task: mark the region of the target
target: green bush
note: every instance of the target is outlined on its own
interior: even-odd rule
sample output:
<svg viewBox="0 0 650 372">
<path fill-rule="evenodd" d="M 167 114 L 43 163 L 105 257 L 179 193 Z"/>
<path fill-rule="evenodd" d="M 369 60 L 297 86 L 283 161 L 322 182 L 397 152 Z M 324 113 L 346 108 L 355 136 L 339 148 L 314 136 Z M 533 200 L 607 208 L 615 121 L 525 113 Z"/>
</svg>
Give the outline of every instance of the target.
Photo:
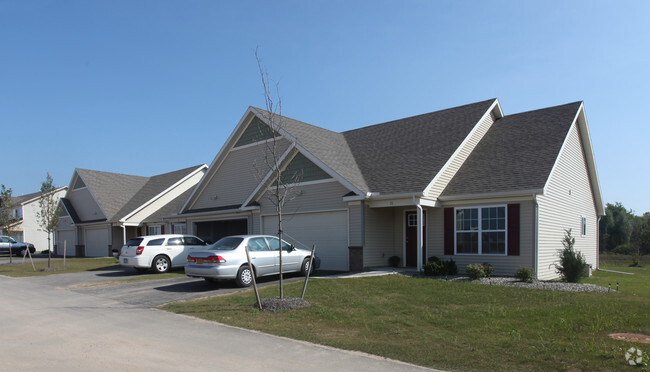
<svg viewBox="0 0 650 372">
<path fill-rule="evenodd" d="M 483 270 L 485 274 L 485 276 L 489 278 L 494 273 L 494 269 L 490 263 L 486 262 L 485 262 L 481 265 L 483 266 Z"/>
<path fill-rule="evenodd" d="M 456 275 L 458 272 L 456 264 L 452 259 L 444 261 L 434 256 L 428 258 L 428 262 L 423 265 L 423 269 L 426 276 L 437 276 Z"/>
<path fill-rule="evenodd" d="M 631 255 L 635 252 L 631 244 L 627 243 L 629 244 L 624 244 L 618 246 L 612 250 L 612 253 L 616 254 Z"/>
<path fill-rule="evenodd" d="M 525 266 L 522 266 L 518 267 L 514 274 L 514 277 L 519 280 L 528 283 L 532 283 L 534 278 L 534 273 L 532 268 L 530 267 Z"/>
<path fill-rule="evenodd" d="M 466 266 L 466 272 L 470 279 L 475 280 L 482 278 L 486 276 L 482 264 L 470 264 Z"/>
<path fill-rule="evenodd" d="M 388 259 L 390 267 L 398 267 L 399 264 L 401 259 L 397 256 L 392 256 Z"/>
<path fill-rule="evenodd" d="M 560 275 L 561 279 L 568 282 L 577 283 L 587 274 L 588 266 L 584 257 L 582 254 L 574 249 L 575 238 L 571 237 L 571 229 L 565 231 L 565 235 L 562 242 L 564 249 L 558 251 L 559 257 L 559 262 L 554 264 L 557 273 Z"/>
</svg>

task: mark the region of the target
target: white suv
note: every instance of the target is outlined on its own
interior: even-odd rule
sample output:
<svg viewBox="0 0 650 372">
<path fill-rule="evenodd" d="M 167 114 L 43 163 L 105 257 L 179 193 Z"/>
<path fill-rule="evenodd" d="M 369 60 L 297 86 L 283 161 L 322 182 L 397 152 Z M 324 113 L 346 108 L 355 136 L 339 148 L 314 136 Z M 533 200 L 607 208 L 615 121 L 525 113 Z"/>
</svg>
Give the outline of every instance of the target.
<svg viewBox="0 0 650 372">
<path fill-rule="evenodd" d="M 121 249 L 119 260 L 120 265 L 126 267 L 133 267 L 138 271 L 145 272 L 151 269 L 158 273 L 163 273 L 168 271 L 173 267 L 184 267 L 187 262 L 187 257 L 190 252 L 206 248 L 207 243 L 195 236 L 189 235 L 168 234 L 164 235 L 156 235 L 136 237 L 128 241 Z"/>
</svg>

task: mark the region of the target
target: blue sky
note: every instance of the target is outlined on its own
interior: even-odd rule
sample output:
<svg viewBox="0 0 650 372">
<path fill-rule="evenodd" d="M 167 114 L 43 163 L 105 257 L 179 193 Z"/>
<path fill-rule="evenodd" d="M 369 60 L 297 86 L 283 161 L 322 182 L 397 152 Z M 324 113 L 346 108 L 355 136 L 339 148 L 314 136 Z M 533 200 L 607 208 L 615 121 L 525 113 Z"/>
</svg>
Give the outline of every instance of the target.
<svg viewBox="0 0 650 372">
<path fill-rule="evenodd" d="M 265 68 L 279 84 L 284 114 L 337 132 L 498 97 L 505 115 L 584 100 L 605 203 L 619 201 L 639 214 L 650 210 L 648 152 L 650 133 L 648 118 L 650 75 L 650 1 L 332 1 L 265 1 L 1 0 L 0 5 L 0 121 L 4 149 L 0 179 L 16 195 L 37 192 L 48 171 L 58 185 L 68 185 L 75 167 L 147 176 L 211 162 L 249 105 L 264 106 L 259 73 L 253 51 L 258 48 Z"/>
</svg>

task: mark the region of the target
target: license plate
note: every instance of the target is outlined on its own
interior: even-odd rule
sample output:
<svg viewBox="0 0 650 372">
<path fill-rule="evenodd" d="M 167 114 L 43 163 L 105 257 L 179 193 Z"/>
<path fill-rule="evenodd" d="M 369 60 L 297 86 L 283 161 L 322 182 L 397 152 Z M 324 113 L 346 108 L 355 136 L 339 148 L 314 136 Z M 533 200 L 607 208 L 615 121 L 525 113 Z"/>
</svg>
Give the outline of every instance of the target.
<svg viewBox="0 0 650 372">
<path fill-rule="evenodd" d="M 199 258 L 197 259 L 197 263 L 202 264 L 203 263 L 203 259 Z"/>
<path fill-rule="evenodd" d="M 128 259 L 126 258 L 124 258 L 123 261 L 124 264 L 128 264 Z"/>
</svg>

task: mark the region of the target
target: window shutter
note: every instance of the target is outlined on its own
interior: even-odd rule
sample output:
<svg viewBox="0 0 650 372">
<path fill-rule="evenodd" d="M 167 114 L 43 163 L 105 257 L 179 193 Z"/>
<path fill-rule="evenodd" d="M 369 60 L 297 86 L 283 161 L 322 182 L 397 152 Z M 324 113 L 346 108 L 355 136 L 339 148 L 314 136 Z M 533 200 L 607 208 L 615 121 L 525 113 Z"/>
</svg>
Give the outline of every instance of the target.
<svg viewBox="0 0 650 372">
<path fill-rule="evenodd" d="M 161 225 L 161 234 L 165 234 L 165 230 L 164 232 L 165 229 L 165 226 L 163 225 Z"/>
<path fill-rule="evenodd" d="M 507 225 L 508 223 L 508 230 L 507 234 L 508 246 L 507 248 L 508 252 L 508 256 L 520 256 L 520 204 L 508 204 L 508 210 L 507 214 L 508 218 Z"/>
<path fill-rule="evenodd" d="M 445 208 L 444 211 L 444 255 L 454 255 L 454 236 L 455 232 L 454 225 L 454 208 Z"/>
</svg>

